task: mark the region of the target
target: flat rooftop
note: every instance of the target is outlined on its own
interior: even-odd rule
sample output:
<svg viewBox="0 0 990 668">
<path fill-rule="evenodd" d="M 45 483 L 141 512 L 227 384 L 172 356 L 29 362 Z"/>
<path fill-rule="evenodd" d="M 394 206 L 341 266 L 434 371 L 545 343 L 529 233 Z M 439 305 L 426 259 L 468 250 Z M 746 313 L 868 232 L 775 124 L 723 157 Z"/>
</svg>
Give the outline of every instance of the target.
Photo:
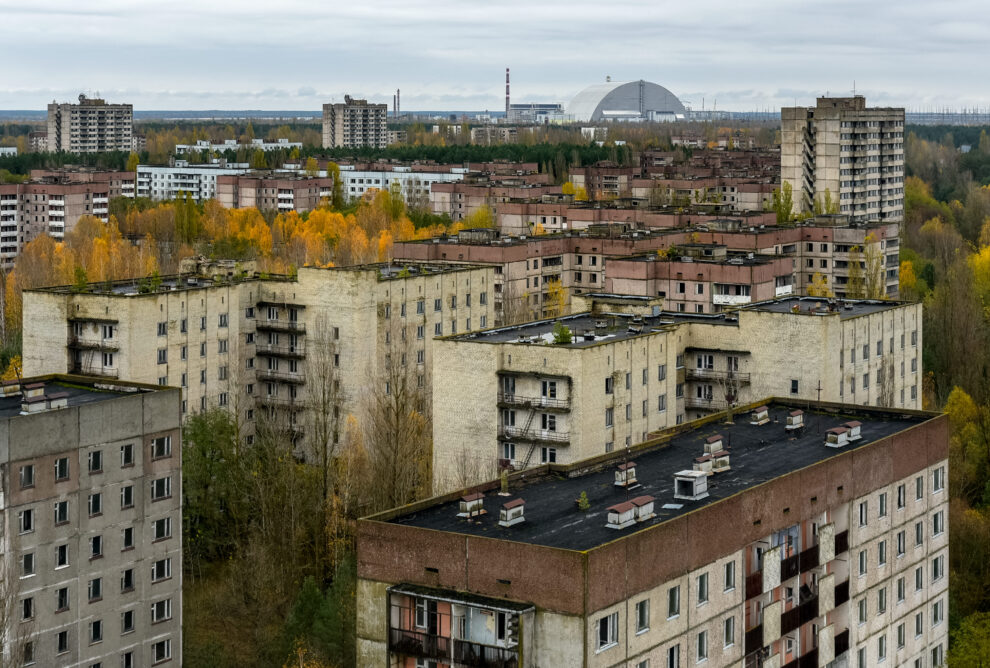
<svg viewBox="0 0 990 668">
<path fill-rule="evenodd" d="M 790 297 L 754 303 L 744 307 L 747 309 L 779 313 L 796 313 L 816 315 L 827 315 L 831 313 L 838 313 L 842 319 L 846 319 L 871 314 L 906 305 L 910 302 L 887 300 L 862 300 L 813 297 Z"/>
<path fill-rule="evenodd" d="M 665 443 L 640 446 L 627 457 L 635 462 L 639 487 L 628 491 L 614 485 L 616 467 L 628 459 L 622 451 L 605 461 L 595 460 L 595 470 L 568 478 L 561 472 L 536 469 L 531 479 L 516 478 L 510 483 L 510 496 L 499 496 L 496 489 L 485 494 L 484 506 L 487 513 L 470 521 L 458 517 L 459 499 L 439 503 L 386 520 L 392 523 L 440 531 L 474 535 L 582 552 L 716 503 L 738 493 L 806 467 L 875 442 L 933 418 L 933 415 L 853 406 L 796 404 L 773 400 L 768 403 L 770 422 L 761 426 L 750 424 L 750 413 L 737 413 L 731 426 L 717 420 L 682 429 Z M 692 469 L 694 459 L 703 455 L 706 439 L 721 434 L 723 447 L 730 452 L 730 471 L 708 476 L 708 497 L 697 501 L 674 499 L 674 473 Z M 644 495 L 654 497 L 656 517 L 621 530 L 606 527 L 608 508 Z M 861 439 L 837 449 L 824 446 L 827 430 L 850 421 L 860 421 Z M 524 522 L 508 527 L 498 526 L 499 509 L 504 502 L 519 498 L 525 499 Z M 798 436 L 785 430 L 788 413 L 800 407 L 804 412 L 805 430 Z M 587 512 L 578 511 L 575 501 L 585 491 L 591 506 Z"/>
<path fill-rule="evenodd" d="M 230 284 L 236 282 L 263 280 L 278 280 L 289 281 L 294 280 L 287 275 L 275 274 L 262 274 L 255 272 L 249 274 L 245 272 L 231 275 L 204 276 L 192 273 L 162 276 L 154 280 L 150 278 L 139 278 L 105 282 L 88 283 L 83 288 L 73 285 L 69 285 L 35 288 L 26 291 L 46 292 L 64 294 L 85 294 L 127 296 L 134 296 L 184 290 L 192 290 Z"/>
<path fill-rule="evenodd" d="M 4 383 L 0 392 L 0 419 L 7 419 L 30 414 L 41 414 L 62 408 L 67 408 L 104 401 L 137 393 L 157 391 L 158 387 L 97 378 L 59 375 L 52 375 L 23 379 Z M 35 412 L 25 413 L 23 409 L 25 402 L 41 404 Z M 64 405 L 50 405 L 49 401 L 59 403 L 64 400 Z"/>
</svg>

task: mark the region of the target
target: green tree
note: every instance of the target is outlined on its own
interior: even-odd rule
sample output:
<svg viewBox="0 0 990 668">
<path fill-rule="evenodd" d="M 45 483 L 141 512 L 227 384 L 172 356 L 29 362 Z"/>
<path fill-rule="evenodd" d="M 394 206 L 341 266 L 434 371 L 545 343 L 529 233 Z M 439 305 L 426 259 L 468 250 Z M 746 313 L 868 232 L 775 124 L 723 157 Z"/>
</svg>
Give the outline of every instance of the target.
<svg viewBox="0 0 990 668">
<path fill-rule="evenodd" d="M 257 149 L 253 152 L 250 163 L 251 169 L 264 169 L 268 167 L 266 156 L 264 151 Z"/>
<path fill-rule="evenodd" d="M 977 612 L 963 619 L 953 633 L 947 658 L 948 664 L 954 668 L 987 668 L 990 664 L 990 612 Z"/>
<path fill-rule="evenodd" d="M 774 189 L 772 199 L 772 209 L 776 214 L 776 221 L 778 224 L 793 221 L 793 198 L 792 187 L 790 183 L 785 181 L 780 189 Z"/>
<path fill-rule="evenodd" d="M 327 174 L 333 180 L 330 205 L 335 210 L 339 210 L 343 209 L 345 204 L 344 199 L 344 187 L 338 163 L 330 161 L 327 166 Z"/>
<path fill-rule="evenodd" d="M 316 159 L 312 157 L 308 157 L 305 163 L 305 171 L 306 175 L 310 177 L 314 177 L 318 175 L 319 171 L 318 163 Z"/>
<path fill-rule="evenodd" d="M 131 152 L 128 157 L 127 162 L 125 167 L 125 171 L 131 172 L 135 172 L 139 164 L 139 156 L 137 153 Z"/>
</svg>

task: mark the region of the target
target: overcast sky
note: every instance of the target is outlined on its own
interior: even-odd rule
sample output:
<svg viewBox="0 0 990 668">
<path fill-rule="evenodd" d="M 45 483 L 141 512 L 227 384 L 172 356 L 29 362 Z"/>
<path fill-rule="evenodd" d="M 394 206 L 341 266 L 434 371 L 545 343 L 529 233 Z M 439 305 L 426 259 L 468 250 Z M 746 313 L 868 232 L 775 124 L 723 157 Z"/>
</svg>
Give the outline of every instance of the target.
<svg viewBox="0 0 990 668">
<path fill-rule="evenodd" d="M 72 100 L 81 92 L 135 105 L 135 109 L 247 109 L 318 110 L 322 103 L 350 95 L 390 103 L 396 87 L 402 90 L 402 110 L 498 110 L 504 108 L 504 68 L 511 67 L 513 102 L 567 102 L 583 87 L 600 82 L 645 79 L 667 87 L 689 106 L 746 111 L 812 103 L 817 94 L 849 94 L 854 86 L 873 104 L 914 107 L 990 105 L 990 93 L 982 72 L 990 39 L 990 14 L 984 1 L 962 0 L 940 3 L 915 0 L 687 0 L 501 1 L 453 0 L 172 0 L 164 3 L 134 0 L 0 0 L 4 36 L 0 44 L 4 73 L 0 81 L 0 109 L 40 109 L 53 99 Z"/>
</svg>

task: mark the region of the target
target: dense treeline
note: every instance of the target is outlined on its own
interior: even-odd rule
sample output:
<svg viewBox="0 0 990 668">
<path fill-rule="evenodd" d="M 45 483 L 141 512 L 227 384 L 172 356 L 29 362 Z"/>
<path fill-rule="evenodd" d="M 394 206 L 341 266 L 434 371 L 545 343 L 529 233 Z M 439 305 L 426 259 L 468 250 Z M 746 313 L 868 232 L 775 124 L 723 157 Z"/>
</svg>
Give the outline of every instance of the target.
<svg viewBox="0 0 990 668">
<path fill-rule="evenodd" d="M 990 560 L 990 431 L 990 205 L 990 192 L 981 177 L 982 165 L 990 165 L 990 144 L 983 129 L 964 129 L 967 136 L 977 137 L 976 147 L 968 154 L 961 153 L 950 136 L 932 142 L 912 132 L 906 140 L 905 224 L 902 233 L 901 295 L 924 301 L 924 395 L 926 407 L 948 411 L 951 424 L 950 457 L 950 627 L 953 633 L 948 662 L 954 666 L 984 666 L 976 656 L 990 647 Z"/>
</svg>

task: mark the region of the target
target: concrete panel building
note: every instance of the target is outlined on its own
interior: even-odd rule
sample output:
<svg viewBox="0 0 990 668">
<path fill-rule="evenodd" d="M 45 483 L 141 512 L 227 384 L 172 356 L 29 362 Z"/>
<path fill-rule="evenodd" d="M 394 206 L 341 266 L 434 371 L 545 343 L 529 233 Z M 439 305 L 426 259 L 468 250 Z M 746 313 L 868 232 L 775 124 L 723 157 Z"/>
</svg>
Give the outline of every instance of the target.
<svg viewBox="0 0 990 668">
<path fill-rule="evenodd" d="M 0 461 L 5 492 L 0 500 L 4 531 L 2 555 L 5 583 L 5 663 L 59 667 L 102 665 L 128 667 L 182 664 L 182 558 L 180 397 L 177 389 L 73 376 L 43 376 L 5 384 L 0 392 Z"/>
<path fill-rule="evenodd" d="M 569 464 L 551 463 L 508 477 L 506 493 L 495 480 L 358 521 L 357 654 L 360 665 L 515 666 L 565 666 L 679 668 L 685 666 L 942 666 L 948 642 L 948 424 L 944 415 L 782 399 L 765 399 L 741 408 L 728 424 L 724 414 L 665 430 L 641 445 Z M 856 439 L 833 443 L 832 434 L 854 435 Z M 803 428 L 786 428 L 800 417 Z"/>
<path fill-rule="evenodd" d="M 494 476 L 501 468 L 524 469 L 544 463 L 571 463 L 645 441 L 650 433 L 769 396 L 915 409 L 921 407 L 921 304 L 878 301 L 835 302 L 822 299 L 792 297 L 752 304 L 731 312 L 711 315 L 673 313 L 660 310 L 660 300 L 614 295 L 574 296 L 576 315 L 448 337 L 434 341 L 434 490 L 442 490 L 466 486 Z M 560 338 L 564 327 L 572 339 Z"/>
<path fill-rule="evenodd" d="M 176 155 L 182 155 L 191 152 L 209 152 L 222 153 L 226 151 L 238 151 L 239 149 L 258 150 L 264 151 L 302 149 L 302 142 L 291 142 L 287 139 L 282 138 L 274 141 L 268 141 L 259 138 L 251 140 L 247 143 L 241 143 L 234 139 L 226 140 L 222 142 L 215 143 L 208 140 L 198 140 L 193 144 L 176 144 L 175 149 Z"/>
<path fill-rule="evenodd" d="M 367 146 L 378 148 L 386 148 L 389 139 L 387 127 L 388 105 L 369 103 L 364 99 L 354 99 L 346 95 L 344 103 L 329 103 L 323 105 L 323 148 L 353 148 Z"/>
<path fill-rule="evenodd" d="M 109 104 L 104 100 L 80 95 L 78 104 L 53 102 L 48 105 L 47 136 L 46 151 L 63 151 L 73 153 L 88 153 L 110 151 L 131 151 L 132 141 L 133 106 L 129 104 Z"/>
<path fill-rule="evenodd" d="M 139 165 L 137 169 L 136 186 L 136 196 L 162 201 L 175 200 L 181 192 L 188 195 L 198 203 L 217 198 L 217 183 L 219 177 L 244 174 L 250 171 L 248 163 L 228 163 L 221 161 L 211 164 L 194 165 L 184 160 L 177 160 L 172 164 L 165 166 Z"/>
<path fill-rule="evenodd" d="M 314 421 L 331 412 L 335 424 L 350 415 L 361 416 L 369 393 L 382 391 L 391 374 L 401 378 L 422 397 L 424 413 L 430 409 L 433 337 L 486 328 L 494 324 L 494 268 L 450 263 L 379 264 L 341 268 L 300 268 L 297 278 L 252 275 L 232 261 L 218 266 L 205 264 L 186 274 L 164 278 L 156 290 L 138 280 L 92 285 L 82 292 L 63 287 L 25 292 L 23 360 L 26 373 L 75 373 L 181 387 L 183 416 L 218 406 L 236 412 L 248 440 L 253 436 L 262 409 L 287 428 L 302 446 L 313 433 Z"/>
<path fill-rule="evenodd" d="M 238 175 L 219 175 L 216 181 L 216 199 L 223 206 L 227 208 L 255 207 L 261 210 L 275 211 L 281 213 L 290 211 L 305 212 L 316 208 L 332 196 L 333 178 L 321 177 L 311 177 L 281 173 L 262 173 L 252 172 Z"/>
<path fill-rule="evenodd" d="M 815 108 L 794 107 L 781 109 L 781 178 L 792 187 L 795 214 L 813 211 L 816 202 L 825 202 L 826 192 L 838 209 L 834 212 L 850 216 L 853 221 L 901 222 L 904 214 L 904 108 L 867 108 L 864 96 L 845 98 L 818 98 Z"/>
</svg>

